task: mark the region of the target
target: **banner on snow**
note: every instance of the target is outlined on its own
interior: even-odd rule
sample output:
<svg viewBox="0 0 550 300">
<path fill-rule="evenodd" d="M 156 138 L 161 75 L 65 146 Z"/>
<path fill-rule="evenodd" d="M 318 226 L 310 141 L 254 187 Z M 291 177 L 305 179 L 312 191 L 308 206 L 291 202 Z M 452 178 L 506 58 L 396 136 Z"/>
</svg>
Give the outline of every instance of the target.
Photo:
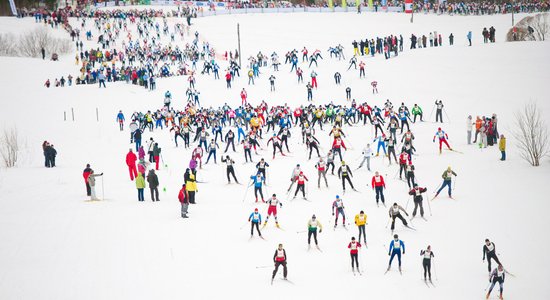
<svg viewBox="0 0 550 300">
<path fill-rule="evenodd" d="M 19 15 L 17 13 L 17 11 L 16 6 L 14 2 L 14 0 L 9 0 L 9 2 L 12 14 L 15 16 Z"/>
<path fill-rule="evenodd" d="M 412 7 L 413 3 L 413 0 L 405 0 L 405 13 L 412 13 L 413 11 Z"/>
</svg>

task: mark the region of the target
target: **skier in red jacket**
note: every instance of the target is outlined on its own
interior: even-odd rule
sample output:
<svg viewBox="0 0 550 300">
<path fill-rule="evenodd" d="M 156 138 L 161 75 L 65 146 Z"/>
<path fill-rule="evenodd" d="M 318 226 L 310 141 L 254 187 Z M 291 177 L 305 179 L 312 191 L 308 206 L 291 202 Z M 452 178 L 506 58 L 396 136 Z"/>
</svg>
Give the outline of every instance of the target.
<svg viewBox="0 0 550 300">
<path fill-rule="evenodd" d="M 383 176 L 379 175 L 379 171 L 375 171 L 375 176 L 373 176 L 371 184 L 372 184 L 372 188 L 375 189 L 376 193 L 376 201 L 378 206 L 379 200 L 380 198 L 382 202 L 385 207 L 385 200 L 383 192 L 383 189 L 386 189 L 385 184 Z"/>
<path fill-rule="evenodd" d="M 334 154 L 334 156 L 337 152 L 339 156 L 341 161 L 342 161 L 341 147 L 342 149 L 343 147 L 346 151 L 347 149 L 342 139 L 340 137 L 336 137 L 338 138 L 335 138 L 332 145 L 332 149 Z"/>
<path fill-rule="evenodd" d="M 137 170 L 136 166 L 137 156 L 133 152 L 131 148 L 130 147 L 129 151 L 126 156 L 126 163 L 129 169 L 130 177 L 131 180 L 133 181 L 136 176 L 137 178 Z"/>
<path fill-rule="evenodd" d="M 359 272 L 360 272 L 359 268 L 358 259 L 358 251 L 361 247 L 361 245 L 358 241 L 357 243 L 354 236 L 353 238 L 352 236 L 351 241 L 348 245 L 348 247 L 350 250 L 351 261 L 352 267 L 352 271 L 355 272 L 354 263 L 357 270 Z"/>
</svg>

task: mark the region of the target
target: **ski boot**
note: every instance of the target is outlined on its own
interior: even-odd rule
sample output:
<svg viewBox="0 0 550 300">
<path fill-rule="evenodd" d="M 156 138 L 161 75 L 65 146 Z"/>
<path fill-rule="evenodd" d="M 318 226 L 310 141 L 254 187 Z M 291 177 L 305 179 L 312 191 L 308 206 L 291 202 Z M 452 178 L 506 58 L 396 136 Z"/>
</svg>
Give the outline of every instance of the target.
<svg viewBox="0 0 550 300">
<path fill-rule="evenodd" d="M 277 228 L 280 228 L 280 226 L 278 222 L 275 223 L 277 224 L 275 224 Z"/>
</svg>

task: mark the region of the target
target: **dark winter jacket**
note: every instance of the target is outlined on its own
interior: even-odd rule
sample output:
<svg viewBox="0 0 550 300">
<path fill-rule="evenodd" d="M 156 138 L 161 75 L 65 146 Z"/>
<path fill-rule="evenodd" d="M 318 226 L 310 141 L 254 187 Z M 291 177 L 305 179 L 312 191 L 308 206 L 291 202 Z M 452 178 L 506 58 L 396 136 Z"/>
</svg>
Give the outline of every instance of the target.
<svg viewBox="0 0 550 300">
<path fill-rule="evenodd" d="M 154 170 L 150 170 L 147 176 L 147 181 L 149 185 L 150 188 L 157 188 L 159 185 L 158 177 L 154 172 Z"/>
</svg>

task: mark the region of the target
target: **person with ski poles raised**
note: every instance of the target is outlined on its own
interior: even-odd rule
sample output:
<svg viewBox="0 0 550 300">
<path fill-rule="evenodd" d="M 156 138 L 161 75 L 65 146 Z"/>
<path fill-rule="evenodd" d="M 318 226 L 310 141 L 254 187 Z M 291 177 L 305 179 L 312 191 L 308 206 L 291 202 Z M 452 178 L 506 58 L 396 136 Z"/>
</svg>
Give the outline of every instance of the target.
<svg viewBox="0 0 550 300">
<path fill-rule="evenodd" d="M 448 192 L 449 198 L 453 199 L 452 196 L 452 178 L 453 174 L 456 178 L 457 174 L 451 169 L 451 165 L 443 172 L 442 176 L 443 180 L 444 180 L 441 186 L 437 191 L 436 194 L 432 200 L 436 198 L 443 189 L 447 186 L 448 188 Z"/>
<path fill-rule="evenodd" d="M 222 162 L 226 164 L 226 172 L 228 183 L 229 184 L 231 183 L 230 174 L 238 185 L 239 183 L 239 182 L 236 177 L 234 168 L 234 164 L 235 164 L 234 160 L 229 157 L 229 155 L 228 155 L 224 158 L 223 156 L 221 159 Z"/>
</svg>

